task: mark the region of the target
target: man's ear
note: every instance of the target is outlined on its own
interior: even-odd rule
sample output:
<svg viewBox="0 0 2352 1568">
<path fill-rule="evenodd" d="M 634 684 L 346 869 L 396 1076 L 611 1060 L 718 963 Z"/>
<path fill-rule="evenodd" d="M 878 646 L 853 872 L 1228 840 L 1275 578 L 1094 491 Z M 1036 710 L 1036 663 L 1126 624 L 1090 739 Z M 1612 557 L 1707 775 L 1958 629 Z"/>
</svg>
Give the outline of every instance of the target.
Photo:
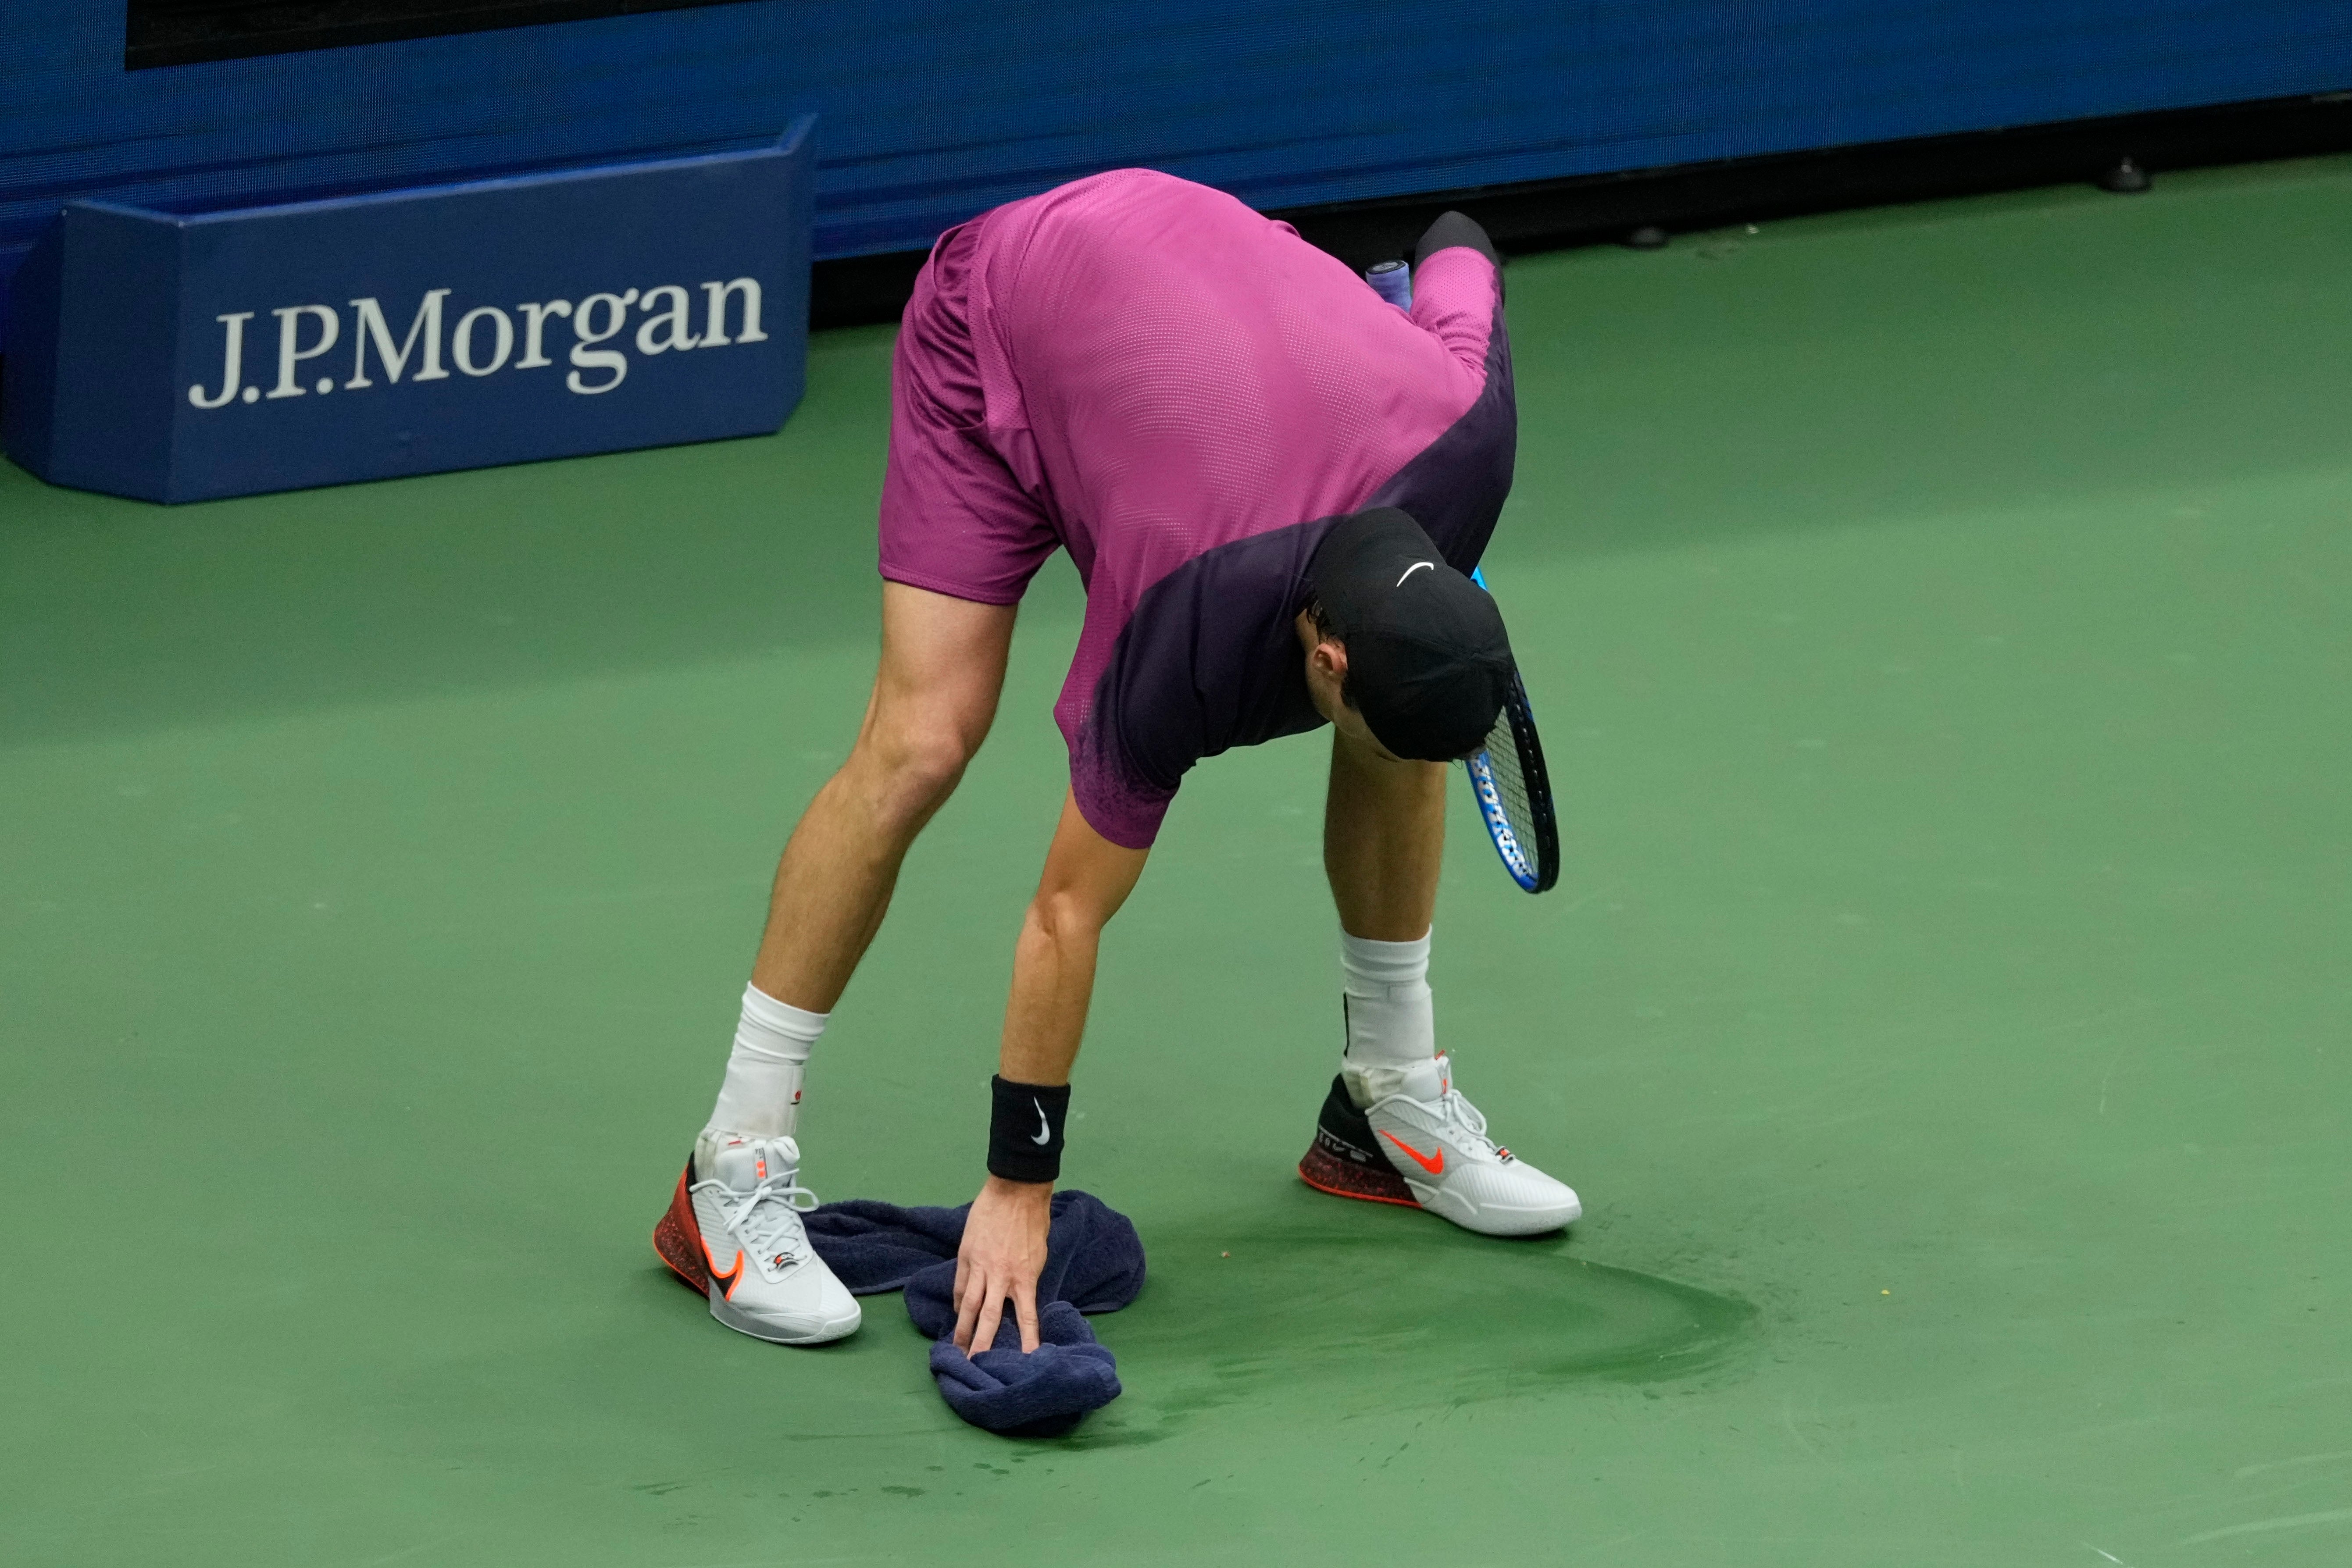
<svg viewBox="0 0 2352 1568">
<path fill-rule="evenodd" d="M 1332 638 L 1325 638 L 1318 642 L 1308 656 L 1320 672 L 1335 681 L 1344 679 L 1348 667 L 1348 657 L 1344 644 Z"/>
</svg>

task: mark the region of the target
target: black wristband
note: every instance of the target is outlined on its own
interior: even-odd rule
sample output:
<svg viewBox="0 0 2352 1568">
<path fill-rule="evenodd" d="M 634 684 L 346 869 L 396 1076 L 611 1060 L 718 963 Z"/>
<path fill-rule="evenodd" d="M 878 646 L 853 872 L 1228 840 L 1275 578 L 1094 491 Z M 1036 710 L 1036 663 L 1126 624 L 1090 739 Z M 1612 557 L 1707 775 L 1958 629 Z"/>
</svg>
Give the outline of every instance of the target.
<svg viewBox="0 0 2352 1568">
<path fill-rule="evenodd" d="M 1070 1090 L 1069 1085 L 1042 1086 L 1013 1082 L 996 1075 L 991 1079 L 992 1102 L 987 1168 L 992 1176 L 1024 1183 L 1050 1183 L 1058 1178 Z"/>
</svg>

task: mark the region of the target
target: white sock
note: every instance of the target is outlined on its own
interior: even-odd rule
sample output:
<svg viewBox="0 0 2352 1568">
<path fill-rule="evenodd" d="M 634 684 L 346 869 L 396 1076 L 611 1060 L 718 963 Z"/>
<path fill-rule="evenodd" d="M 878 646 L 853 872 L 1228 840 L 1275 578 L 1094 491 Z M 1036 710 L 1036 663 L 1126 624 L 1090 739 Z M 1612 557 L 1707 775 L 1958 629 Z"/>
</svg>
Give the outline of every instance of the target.
<svg viewBox="0 0 2352 1568">
<path fill-rule="evenodd" d="M 719 1093 L 706 1128 L 764 1138 L 794 1134 L 804 1070 L 811 1049 L 824 1030 L 830 1014 L 813 1013 L 784 1004 L 747 984 L 739 1025 Z"/>
<path fill-rule="evenodd" d="M 1346 1035 L 1340 1073 L 1360 1108 L 1399 1090 L 1410 1071 L 1435 1056 L 1433 996 L 1427 980 L 1431 936 L 1410 942 L 1385 942 L 1354 936 L 1342 930 L 1341 949 Z"/>
</svg>

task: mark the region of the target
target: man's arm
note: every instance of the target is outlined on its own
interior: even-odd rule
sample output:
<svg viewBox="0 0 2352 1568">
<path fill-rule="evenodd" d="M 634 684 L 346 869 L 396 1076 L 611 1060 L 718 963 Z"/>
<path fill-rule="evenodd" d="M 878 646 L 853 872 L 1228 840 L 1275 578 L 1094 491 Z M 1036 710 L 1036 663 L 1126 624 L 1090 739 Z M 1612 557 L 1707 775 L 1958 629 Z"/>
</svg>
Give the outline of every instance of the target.
<svg viewBox="0 0 2352 1568">
<path fill-rule="evenodd" d="M 1103 838 L 1085 821 L 1068 795 L 1017 945 L 998 1071 L 1007 1081 L 1041 1085 L 1065 1085 L 1079 1048 L 1093 984 L 1100 933 L 1134 888 L 1150 852 L 1123 848 Z M 954 1342 L 966 1351 L 992 1345 L 1006 1299 L 1013 1300 L 1024 1353 L 1039 1344 L 1035 1287 L 1045 1260 L 1052 1184 L 1011 1182 L 991 1175 L 971 1207 L 959 1252 L 955 1298 L 960 1307 Z"/>
</svg>

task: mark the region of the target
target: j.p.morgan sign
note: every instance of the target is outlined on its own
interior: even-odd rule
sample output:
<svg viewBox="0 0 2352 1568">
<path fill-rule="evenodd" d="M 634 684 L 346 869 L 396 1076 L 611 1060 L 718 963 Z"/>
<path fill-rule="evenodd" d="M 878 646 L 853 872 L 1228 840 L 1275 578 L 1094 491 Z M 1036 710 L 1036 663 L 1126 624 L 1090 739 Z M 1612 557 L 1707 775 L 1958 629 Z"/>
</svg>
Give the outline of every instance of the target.
<svg viewBox="0 0 2352 1568">
<path fill-rule="evenodd" d="M 334 307 L 315 303 L 276 308 L 276 381 L 267 392 L 247 378 L 247 328 L 256 311 L 228 312 L 215 318 L 225 330 L 220 385 L 211 392 L 200 382 L 187 388 L 188 402 L 197 409 L 216 410 L 238 403 L 375 388 L 380 382 L 370 375 L 371 350 L 381 382 L 396 386 L 407 373 L 417 382 L 449 379 L 452 370 L 479 380 L 510 367 L 517 371 L 553 367 L 548 352 L 551 321 L 569 326 L 567 391 L 595 396 L 617 390 L 627 377 L 631 362 L 624 348 L 634 306 L 646 314 L 633 337 L 637 354 L 648 358 L 668 352 L 769 341 L 762 329 L 763 289 L 758 277 L 701 283 L 707 307 L 698 336 L 688 288 L 675 284 L 592 294 L 576 303 L 564 299 L 520 303 L 512 310 L 483 304 L 458 314 L 444 356 L 445 302 L 453 291 L 446 287 L 427 291 L 402 335 L 395 335 L 378 299 L 371 297 L 351 300 L 351 371 L 347 381 L 313 373 L 310 363 L 329 355 L 346 336 L 341 315 Z"/>
<path fill-rule="evenodd" d="M 9 455 L 53 482 L 154 499 L 179 501 L 773 431 L 797 402 L 803 382 L 811 166 L 806 120 L 772 146 L 222 214 L 172 214 L 92 202 L 71 204 L 19 271 L 11 299 L 5 409 Z"/>
</svg>

